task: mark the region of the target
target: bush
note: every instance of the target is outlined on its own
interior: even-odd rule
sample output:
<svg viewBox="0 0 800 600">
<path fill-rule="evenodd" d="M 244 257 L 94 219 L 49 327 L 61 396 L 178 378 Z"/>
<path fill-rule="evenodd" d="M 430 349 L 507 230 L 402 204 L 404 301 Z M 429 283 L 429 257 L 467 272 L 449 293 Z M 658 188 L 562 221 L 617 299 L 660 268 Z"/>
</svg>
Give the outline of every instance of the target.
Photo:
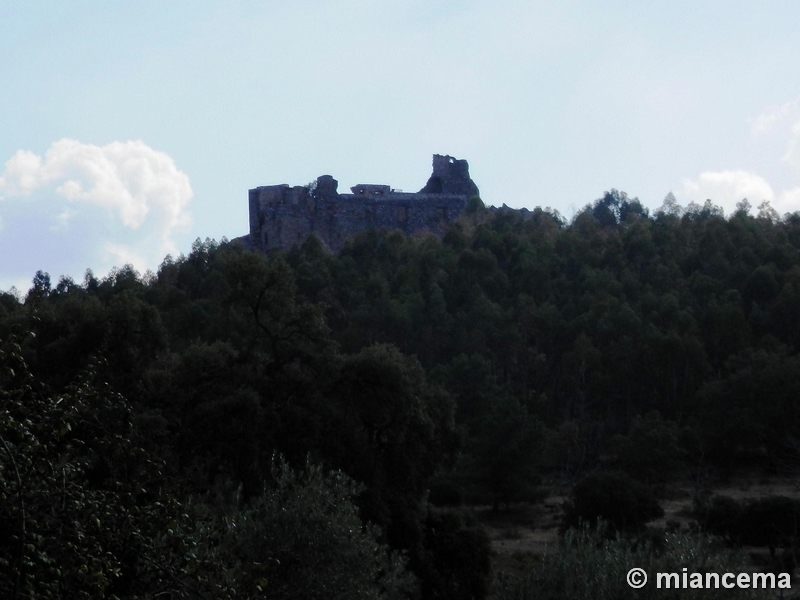
<svg viewBox="0 0 800 600">
<path fill-rule="evenodd" d="M 679 429 L 675 422 L 663 419 L 658 412 L 654 411 L 644 417 L 636 416 L 631 423 L 628 434 L 624 436 L 616 436 L 612 441 L 612 450 L 616 467 L 641 481 L 652 483 L 665 481 L 680 468 L 684 452 L 679 443 Z"/>
<path fill-rule="evenodd" d="M 747 503 L 742 514 L 742 539 L 744 544 L 758 546 L 766 546 L 770 548 L 770 552 L 774 556 L 776 547 L 790 547 L 797 536 L 798 530 L 798 520 L 800 516 L 800 504 L 797 500 L 781 496 L 772 496 L 752 501 Z"/>
<path fill-rule="evenodd" d="M 695 509 L 695 516 L 707 532 L 721 537 L 730 543 L 737 543 L 742 535 L 740 530 L 743 508 L 739 502 L 727 496 L 714 496 L 707 503 L 697 505 Z"/>
<path fill-rule="evenodd" d="M 218 599 L 328 599 L 399 600 L 406 597 L 412 582 L 402 562 L 378 541 L 379 531 L 373 526 L 364 527 L 352 498 L 362 489 L 340 472 L 326 474 L 313 465 L 298 473 L 281 463 L 274 470 L 275 484 L 245 507 L 216 514 L 208 505 L 177 502 L 179 482 L 169 485 L 165 465 L 143 449 L 130 403 L 96 378 L 96 366 L 89 367 L 69 388 L 54 394 L 30 373 L 15 344 L 0 344 L 0 598 L 41 600 L 125 598 Z"/>
<path fill-rule="evenodd" d="M 536 500 L 539 477 L 537 466 L 540 444 L 543 437 L 543 427 L 515 397 L 501 396 L 492 402 L 489 411 L 482 419 L 467 450 L 467 455 L 464 464 L 465 476 L 474 486 L 470 501 L 482 503 L 487 502 L 492 504 L 493 510 L 497 511 L 501 503 L 507 506 L 512 502 Z"/>
<path fill-rule="evenodd" d="M 422 597 L 440 600 L 483 599 L 488 595 L 491 573 L 491 546 L 488 537 L 478 521 L 469 513 L 464 510 L 434 508 L 429 511 L 425 524 L 422 551 L 415 557 L 419 564 L 415 565 L 415 571 L 421 579 Z"/>
<path fill-rule="evenodd" d="M 449 506 L 451 507 L 464 505 L 464 492 L 463 488 L 453 481 L 447 480 L 440 481 L 432 481 L 429 486 L 430 493 L 428 499 L 431 505 L 442 507 Z"/>
<path fill-rule="evenodd" d="M 707 532 L 721 537 L 729 543 L 769 547 L 773 557 L 777 547 L 790 548 L 797 539 L 800 516 L 800 501 L 782 496 L 772 496 L 748 501 L 742 504 L 727 496 L 714 496 L 707 503 L 698 505 L 695 510 L 696 519 Z"/>
<path fill-rule="evenodd" d="M 765 597 L 763 590 L 743 589 L 690 589 L 666 590 L 655 587 L 656 573 L 681 573 L 684 567 L 690 573 L 731 573 L 748 572 L 744 559 L 736 554 L 715 552 L 704 538 L 668 533 L 659 551 L 649 544 L 633 543 L 623 538 L 608 540 L 606 524 L 600 523 L 597 528 L 584 527 L 568 531 L 559 541 L 556 547 L 539 560 L 522 577 L 499 572 L 494 587 L 494 597 L 498 600 L 596 600 L 657 599 L 674 598 L 703 600 Z M 627 572 L 634 567 L 644 568 L 648 575 L 648 584 L 640 589 L 631 589 L 626 580 Z"/>
<path fill-rule="evenodd" d="M 341 472 L 323 473 L 320 467 L 308 464 L 304 471 L 294 471 L 282 462 L 275 469 L 276 486 L 257 498 L 246 508 L 225 516 L 200 537 L 205 541 L 218 540 L 218 544 L 206 558 L 222 566 L 230 587 L 246 598 L 285 599 L 295 598 L 327 600 L 333 599 L 400 600 L 410 591 L 412 582 L 401 561 L 377 540 L 381 532 L 374 526 L 363 526 L 353 499 L 362 488 Z"/>
<path fill-rule="evenodd" d="M 151 565 L 166 563 L 159 542 L 181 545 L 173 534 L 174 522 L 181 519 L 182 506 L 168 495 L 163 463 L 147 453 L 139 444 L 132 423 L 134 414 L 129 404 L 96 378 L 96 366 L 90 366 L 75 382 L 57 394 L 31 374 L 14 340 L 0 346 L 0 597 L 50 599 L 71 598 L 94 599 L 115 597 L 124 593 L 131 597 L 146 597 L 151 590 L 160 590 L 174 598 L 184 598 L 174 584 L 180 581 L 180 573 L 166 568 L 153 569 Z"/>
<path fill-rule="evenodd" d="M 600 519 L 607 522 L 610 534 L 618 531 L 635 532 L 641 529 L 646 523 L 664 515 L 663 510 L 647 487 L 624 473 L 607 472 L 591 474 L 585 477 L 574 486 L 571 501 L 566 504 L 563 525 L 563 529 L 574 527 L 583 522 L 595 526 Z"/>
</svg>

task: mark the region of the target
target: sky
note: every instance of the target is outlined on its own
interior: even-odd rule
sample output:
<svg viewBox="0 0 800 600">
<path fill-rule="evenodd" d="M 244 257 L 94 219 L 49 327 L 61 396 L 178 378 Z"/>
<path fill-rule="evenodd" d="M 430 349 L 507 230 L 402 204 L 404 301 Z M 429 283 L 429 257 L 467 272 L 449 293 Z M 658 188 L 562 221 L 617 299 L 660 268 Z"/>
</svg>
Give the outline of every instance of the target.
<svg viewBox="0 0 800 600">
<path fill-rule="evenodd" d="M 323 174 L 334 175 L 343 191 L 358 183 L 381 183 L 410 192 L 420 189 L 429 177 L 434 152 L 466 159 L 486 204 L 556 208 L 567 218 L 614 187 L 655 210 L 671 191 L 681 205 L 710 199 L 729 214 L 745 196 L 755 208 L 765 199 L 781 214 L 800 210 L 800 5 L 795 0 L 630 2 L 577 0 L 330 0 L 153 2 L 0 0 L 0 291 L 14 286 L 25 294 L 37 269 L 82 281 L 87 268 L 102 277 L 113 267 L 131 264 L 141 272 L 156 270 L 167 254 L 188 253 L 195 238 L 232 238 L 248 233 L 247 190 L 260 185 L 303 185 Z"/>
</svg>

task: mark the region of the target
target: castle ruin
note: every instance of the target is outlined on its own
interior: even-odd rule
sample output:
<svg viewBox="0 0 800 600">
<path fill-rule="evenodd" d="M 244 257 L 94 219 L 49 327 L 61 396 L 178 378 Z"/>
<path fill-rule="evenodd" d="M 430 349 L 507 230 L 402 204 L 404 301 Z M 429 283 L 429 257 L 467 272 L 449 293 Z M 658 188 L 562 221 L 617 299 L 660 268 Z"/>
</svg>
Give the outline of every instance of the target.
<svg viewBox="0 0 800 600">
<path fill-rule="evenodd" d="M 433 173 L 425 185 L 418 193 L 406 193 L 392 189 L 389 185 L 361 184 L 352 187 L 350 195 L 337 193 L 338 183 L 330 174 L 321 176 L 308 186 L 289 186 L 285 184 L 259 187 L 249 190 L 249 207 L 250 233 L 247 245 L 257 250 L 287 249 L 296 244 L 302 244 L 312 232 L 316 233 L 331 250 L 338 251 L 349 237 L 372 227 L 399 229 L 410 235 L 424 230 L 441 236 L 452 221 L 465 210 L 469 198 L 479 194 L 478 188 L 470 178 L 467 161 L 441 155 L 433 155 Z"/>
</svg>

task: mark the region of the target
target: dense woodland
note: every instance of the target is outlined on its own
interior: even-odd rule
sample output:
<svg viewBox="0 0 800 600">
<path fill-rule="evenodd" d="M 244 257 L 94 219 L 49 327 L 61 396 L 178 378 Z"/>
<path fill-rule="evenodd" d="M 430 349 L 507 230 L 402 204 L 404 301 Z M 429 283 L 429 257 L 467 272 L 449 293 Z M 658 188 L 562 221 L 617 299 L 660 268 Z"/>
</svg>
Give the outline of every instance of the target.
<svg viewBox="0 0 800 600">
<path fill-rule="evenodd" d="M 443 237 L 408 237 L 397 231 L 366 231 L 333 255 L 314 237 L 285 254 L 257 255 L 232 242 L 196 241 L 189 256 L 167 257 L 156 273 L 141 274 L 126 266 L 99 280 L 88 271 L 82 283 L 38 272 L 24 299 L 10 292 L 0 295 L 0 593 L 3 598 L 421 598 L 425 599 L 526 598 L 530 584 L 492 571 L 489 541 L 468 507 L 483 504 L 499 511 L 516 502 L 538 502 L 543 481 L 574 483 L 577 497 L 565 513 L 565 528 L 611 518 L 611 530 L 634 532 L 659 512 L 647 508 L 672 480 L 733 476 L 745 469 L 777 475 L 800 473 L 800 214 L 779 216 L 765 203 L 755 210 L 744 200 L 727 219 L 713 203 L 680 208 L 670 195 L 653 215 L 636 200 L 613 190 L 566 222 L 556 211 L 487 210 L 477 198 Z M 580 502 L 605 486 L 643 495 L 641 519 L 624 522 Z M 549 580 L 549 598 L 572 597 L 577 593 Z"/>
</svg>

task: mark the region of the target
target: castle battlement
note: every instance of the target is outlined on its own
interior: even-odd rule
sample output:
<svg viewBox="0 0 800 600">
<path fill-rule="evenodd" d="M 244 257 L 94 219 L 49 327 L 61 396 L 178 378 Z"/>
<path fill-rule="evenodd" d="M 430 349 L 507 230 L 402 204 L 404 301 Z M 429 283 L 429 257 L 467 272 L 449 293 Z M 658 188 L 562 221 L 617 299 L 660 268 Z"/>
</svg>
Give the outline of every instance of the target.
<svg viewBox="0 0 800 600">
<path fill-rule="evenodd" d="M 339 250 L 347 238 L 372 227 L 399 229 L 410 235 L 424 230 L 440 236 L 455 218 L 463 212 L 470 197 L 478 195 L 478 188 L 470 178 L 467 161 L 441 155 L 433 155 L 433 173 L 425 186 L 417 193 L 401 192 L 383 184 L 359 184 L 351 188 L 351 194 L 338 194 L 338 182 L 330 175 L 321 176 L 308 186 L 290 186 L 286 184 L 263 186 L 249 190 L 250 246 L 263 251 L 274 249 L 288 249 L 293 245 L 302 243 L 313 231 L 333 250 Z"/>
</svg>

